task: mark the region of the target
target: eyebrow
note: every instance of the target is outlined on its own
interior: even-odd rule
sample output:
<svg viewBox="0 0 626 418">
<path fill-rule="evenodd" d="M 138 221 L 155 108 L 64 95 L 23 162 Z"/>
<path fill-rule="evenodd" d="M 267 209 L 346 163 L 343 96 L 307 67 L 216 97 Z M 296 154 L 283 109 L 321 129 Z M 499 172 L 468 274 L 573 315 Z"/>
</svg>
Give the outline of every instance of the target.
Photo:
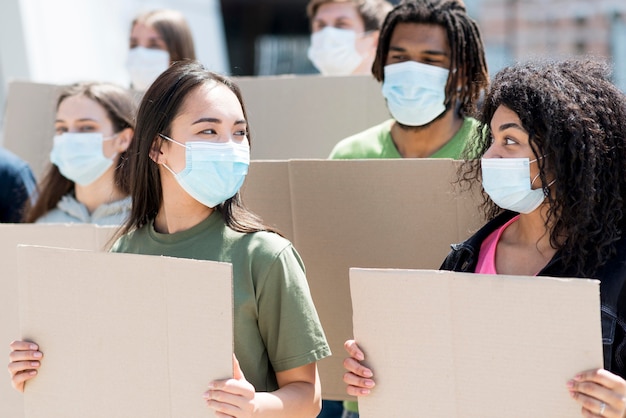
<svg viewBox="0 0 626 418">
<path fill-rule="evenodd" d="M 513 123 L 507 123 L 500 125 L 499 130 L 499 131 L 503 131 L 507 129 L 512 128 L 520 130 L 524 132 L 527 132 L 523 127 L 516 123 L 512 122 Z"/>
<path fill-rule="evenodd" d="M 444 57 L 448 55 L 445 51 L 431 50 L 427 50 L 422 52 L 424 54 L 429 55 L 442 56 Z M 392 51 L 397 52 L 406 52 L 407 50 L 408 49 L 402 47 L 390 45 L 389 50 L 390 53 Z"/>
<path fill-rule="evenodd" d="M 204 117 L 206 118 L 201 118 L 193 122 L 192 125 L 196 125 L 195 124 L 208 122 L 209 123 L 214 123 L 221 124 L 223 120 L 216 118 Z M 236 121 L 235 121 L 234 125 L 247 124 L 246 120 L 241 119 Z"/>
<path fill-rule="evenodd" d="M 83 119 L 78 119 L 77 122 L 94 122 L 99 123 L 99 121 L 95 119 L 89 118 L 81 118 Z M 56 118 L 55 123 L 65 123 L 65 120 L 59 119 L 57 119 Z"/>
</svg>

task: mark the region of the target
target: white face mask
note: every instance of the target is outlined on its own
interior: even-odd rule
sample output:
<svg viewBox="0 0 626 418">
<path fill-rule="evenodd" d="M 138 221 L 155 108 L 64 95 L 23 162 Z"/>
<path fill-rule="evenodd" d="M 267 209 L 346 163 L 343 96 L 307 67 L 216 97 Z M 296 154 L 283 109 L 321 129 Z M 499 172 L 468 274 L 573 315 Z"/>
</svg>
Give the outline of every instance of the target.
<svg viewBox="0 0 626 418">
<path fill-rule="evenodd" d="M 530 175 L 530 163 L 538 161 L 536 159 L 531 161 L 527 158 L 483 158 L 481 161 L 482 175 L 482 182 L 484 190 L 495 204 L 504 209 L 507 209 L 515 212 L 527 214 L 532 212 L 539 207 L 544 200 L 546 196 L 543 188 L 536 189 L 532 189 L 532 183 L 538 178 L 538 174 L 531 182 Z"/>
<path fill-rule="evenodd" d="M 143 91 L 147 89 L 158 76 L 169 67 L 170 61 L 170 57 L 168 52 L 163 50 L 146 48 L 138 46 L 129 50 L 126 65 L 130 76 L 132 88 L 139 91 Z"/>
<path fill-rule="evenodd" d="M 362 62 L 363 58 L 356 49 L 356 41 L 357 35 L 355 31 L 327 26 L 321 30 L 316 32 L 311 35 L 311 45 L 308 51 L 308 56 L 320 73 L 324 75 L 350 75 Z"/>
<path fill-rule="evenodd" d="M 445 111 L 445 91 L 449 70 L 434 66 L 411 61 L 386 65 L 384 69 L 385 75 L 381 94 L 386 98 L 388 109 L 395 120 L 404 125 L 411 126 L 422 126 L 428 124 Z"/>
<path fill-rule="evenodd" d="M 103 153 L 103 141 L 110 140 L 115 136 L 105 139 L 102 133 L 63 133 L 65 134 L 55 136 L 53 140 L 53 147 L 50 155 L 50 159 L 53 164 L 57 166 L 62 175 L 68 179 L 80 185 L 87 185 L 92 183 L 102 176 L 109 168 L 113 163 L 113 158 L 107 158 Z"/>
<path fill-rule="evenodd" d="M 230 142 L 220 143 L 205 141 L 190 141 L 184 144 L 174 140 L 162 134 L 158 134 L 163 138 L 185 148 L 186 158 L 186 164 L 184 169 L 176 174 L 171 168 L 164 164 L 165 168 L 172 173 L 179 185 L 192 197 L 197 201 L 208 207 L 212 208 L 232 197 L 238 192 L 243 183 L 248 170 L 250 158 L 250 148 L 247 140 L 241 143 Z"/>
</svg>

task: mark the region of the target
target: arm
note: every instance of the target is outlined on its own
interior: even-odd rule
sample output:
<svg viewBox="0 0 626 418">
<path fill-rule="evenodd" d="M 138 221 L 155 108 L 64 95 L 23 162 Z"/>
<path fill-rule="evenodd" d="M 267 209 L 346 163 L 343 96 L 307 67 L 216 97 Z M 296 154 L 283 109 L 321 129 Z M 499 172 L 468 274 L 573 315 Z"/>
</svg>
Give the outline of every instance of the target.
<svg viewBox="0 0 626 418">
<path fill-rule="evenodd" d="M 348 340 L 343 344 L 350 357 L 345 359 L 343 365 L 347 372 L 344 374 L 343 381 L 348 385 L 346 390 L 349 395 L 358 396 L 366 396 L 370 394 L 371 390 L 375 385 L 372 371 L 368 368 L 362 365 L 361 363 L 365 358 L 364 354 L 354 340 Z"/>
<path fill-rule="evenodd" d="M 209 407 L 215 410 L 217 417 L 270 417 L 274 418 L 287 417 L 316 417 L 321 407 L 321 388 L 316 363 L 311 363 L 303 366 L 276 373 L 279 389 L 273 392 L 255 392 L 254 388 L 245 378 L 235 357 L 234 362 L 234 378 L 230 379 L 211 382 L 208 390 L 204 395 Z"/>
<path fill-rule="evenodd" d="M 621 418 L 626 417 L 626 381 L 621 377 L 603 369 L 585 370 L 566 383 L 571 396 L 581 405 L 581 413 L 583 417 L 610 417 Z"/>
<path fill-rule="evenodd" d="M 9 357 L 10 361 L 8 368 L 11 378 L 13 387 L 20 392 L 24 392 L 25 383 L 29 380 L 34 378 L 37 374 L 40 366 L 43 353 L 40 352 L 37 344 L 31 342 L 21 341 L 13 341 L 10 345 L 11 351 Z"/>
</svg>

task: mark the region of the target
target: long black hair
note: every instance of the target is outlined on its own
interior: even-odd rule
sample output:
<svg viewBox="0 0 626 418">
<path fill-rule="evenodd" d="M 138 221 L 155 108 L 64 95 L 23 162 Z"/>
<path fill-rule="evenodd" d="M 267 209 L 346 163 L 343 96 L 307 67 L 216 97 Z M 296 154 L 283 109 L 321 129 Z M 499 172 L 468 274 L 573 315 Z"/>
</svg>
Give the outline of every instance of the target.
<svg viewBox="0 0 626 418">
<path fill-rule="evenodd" d="M 244 116 L 247 120 L 247 116 L 240 89 L 230 79 L 207 70 L 198 61 L 184 60 L 173 64 L 155 80 L 143 96 L 137 115 L 135 135 L 129 150 L 129 158 L 131 174 L 131 194 L 133 201 L 131 213 L 126 223 L 122 226 L 119 235 L 140 228 L 154 220 L 163 200 L 160 175 L 158 167 L 150 157 L 151 149 L 160 149 L 164 140 L 159 134 L 170 136 L 171 123 L 177 116 L 186 98 L 199 86 L 209 83 L 217 83 L 228 87 L 237 97 L 242 107 Z M 245 233 L 265 230 L 277 232 L 263 224 L 260 218 L 247 209 L 238 193 L 215 208 L 223 217 L 227 225 L 233 230 Z M 247 128 L 247 137 L 251 144 L 249 128 Z"/>
</svg>

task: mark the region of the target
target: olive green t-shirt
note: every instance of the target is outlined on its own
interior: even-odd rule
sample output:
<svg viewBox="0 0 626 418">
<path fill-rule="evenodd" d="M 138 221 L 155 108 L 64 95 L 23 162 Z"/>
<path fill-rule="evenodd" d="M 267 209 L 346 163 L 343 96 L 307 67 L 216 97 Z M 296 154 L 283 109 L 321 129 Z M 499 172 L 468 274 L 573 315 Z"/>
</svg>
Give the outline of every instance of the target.
<svg viewBox="0 0 626 418">
<path fill-rule="evenodd" d="M 381 159 L 402 158 L 391 136 L 391 127 L 395 120 L 391 119 L 372 127 L 366 130 L 344 139 L 336 144 L 330 155 L 329 159 Z M 475 119 L 466 117 L 457 133 L 444 145 L 428 158 L 450 158 L 459 159 L 468 139 L 473 134 L 478 123 Z"/>
<path fill-rule="evenodd" d="M 121 237 L 112 248 L 113 252 L 166 256 L 231 263 L 233 267 L 234 321 L 234 350 L 246 379 L 259 391 L 273 391 L 278 389 L 275 373 L 299 367 L 319 360 L 331 354 L 308 288 L 302 261 L 290 242 L 277 234 L 269 232 L 240 233 L 228 228 L 219 212 L 213 212 L 207 219 L 187 230 L 171 234 L 156 233 L 152 223 Z"/>
</svg>

